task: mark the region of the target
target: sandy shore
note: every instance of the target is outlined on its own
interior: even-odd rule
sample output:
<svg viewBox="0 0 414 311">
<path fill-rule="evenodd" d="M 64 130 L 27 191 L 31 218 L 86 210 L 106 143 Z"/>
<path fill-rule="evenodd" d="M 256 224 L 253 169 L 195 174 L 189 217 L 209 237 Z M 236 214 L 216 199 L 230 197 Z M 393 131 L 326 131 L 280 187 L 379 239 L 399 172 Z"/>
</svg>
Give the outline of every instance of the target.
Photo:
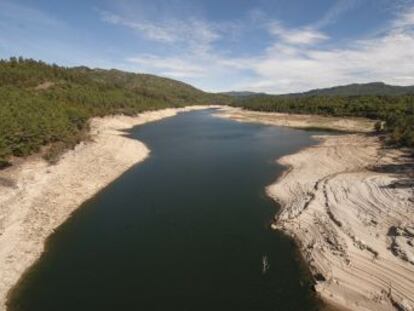
<svg viewBox="0 0 414 311">
<path fill-rule="evenodd" d="M 142 113 L 135 117 L 117 116 L 98 118 L 91 120 L 91 141 L 79 144 L 75 149 L 65 153 L 56 165 L 50 165 L 39 156 L 33 156 L 7 169 L 0 171 L 0 310 L 6 310 L 6 298 L 9 291 L 18 281 L 24 271 L 38 259 L 44 250 L 44 243 L 47 237 L 61 224 L 85 201 L 90 198 L 132 166 L 144 160 L 150 152 L 144 144 L 136 140 L 125 137 L 122 131 L 138 125 L 176 115 L 179 112 L 207 108 L 207 106 L 197 106 L 177 109 L 168 109 Z"/>
<path fill-rule="evenodd" d="M 400 150 L 384 149 L 376 136 L 363 134 L 351 134 L 335 136 L 320 136 L 318 145 L 279 159 L 278 162 L 288 167 L 287 173 L 267 188 L 268 195 L 281 204 L 282 208 L 280 214 L 276 217 L 273 227 L 282 230 L 295 238 L 305 259 L 317 281 L 316 289 L 323 299 L 329 303 L 352 310 L 414 310 L 414 164 L 408 155 Z M 230 109 L 226 108 L 221 116 L 248 122 L 262 122 L 268 124 L 301 127 L 319 122 L 319 116 L 315 121 L 311 115 L 298 126 L 297 117 L 283 114 L 270 114 L 266 116 L 260 113 Z M 344 131 L 343 124 L 351 124 L 349 131 L 358 128 L 361 132 L 366 123 L 355 123 L 344 120 L 339 128 Z M 330 126 L 338 122 L 326 120 Z"/>
<path fill-rule="evenodd" d="M 374 127 L 375 122 L 370 120 L 359 118 L 348 118 L 328 117 L 313 115 L 286 114 L 282 113 L 273 113 L 250 111 L 242 110 L 241 108 L 225 107 L 220 109 L 220 113 L 216 114 L 217 116 L 243 122 L 258 122 L 263 124 L 279 126 L 284 126 L 302 129 L 320 129 L 341 131 L 348 132 L 370 132 Z"/>
<path fill-rule="evenodd" d="M 414 310 L 414 198 L 413 165 L 403 152 L 398 150 L 384 150 L 376 137 L 362 134 L 318 137 L 320 144 L 280 159 L 280 163 L 289 167 L 285 175 L 267 189 L 269 195 L 284 206 L 274 225 L 275 229 L 283 230 L 295 238 L 317 281 L 316 289 L 325 300 L 352 310 Z M 7 292 L 16 284 L 23 272 L 37 260 L 43 251 L 45 239 L 83 203 L 132 166 L 146 158 L 150 151 L 139 141 L 124 137 L 122 131 L 137 125 L 173 116 L 178 112 L 207 107 L 192 107 L 143 113 L 136 117 L 116 116 L 91 120 L 91 131 L 92 141 L 80 144 L 73 150 L 66 153 L 56 165 L 50 165 L 37 155 L 0 172 L 0 310 L 4 310 Z M 250 112 L 225 107 L 220 116 L 246 122 L 256 122 L 301 128 L 314 127 L 364 132 L 369 131 L 373 124 L 361 119 L 345 119 Z"/>
</svg>

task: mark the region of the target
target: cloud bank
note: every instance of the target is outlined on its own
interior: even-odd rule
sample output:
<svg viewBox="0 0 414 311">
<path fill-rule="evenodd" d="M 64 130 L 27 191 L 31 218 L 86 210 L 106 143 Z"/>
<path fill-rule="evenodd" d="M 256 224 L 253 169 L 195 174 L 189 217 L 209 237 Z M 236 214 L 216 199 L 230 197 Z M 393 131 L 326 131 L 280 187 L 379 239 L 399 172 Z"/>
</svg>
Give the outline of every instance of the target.
<svg viewBox="0 0 414 311">
<path fill-rule="evenodd" d="M 160 23 L 141 20 L 137 21 L 114 13 L 101 12 L 101 17 L 104 22 L 119 26 L 127 27 L 138 35 L 166 46 L 164 49 L 174 51 L 167 55 L 163 53 L 137 53 L 126 58 L 126 62 L 136 69 L 175 78 L 179 78 L 212 91 L 221 91 L 231 89 L 278 93 L 286 93 L 341 84 L 380 81 L 392 84 L 407 85 L 414 84 L 414 6 L 409 7 L 394 17 L 379 34 L 346 42 L 338 46 L 333 38 L 322 30 L 343 12 L 351 9 L 358 5 L 358 0 L 344 2 L 339 0 L 319 21 L 302 27 L 288 27 L 278 20 L 273 20 L 262 14 L 259 18 L 249 19 L 224 24 L 212 23 L 205 20 L 192 18 L 166 20 Z M 259 53 L 241 56 L 221 48 L 219 42 L 237 36 L 243 40 L 243 36 L 251 29 L 264 32 L 267 36 L 266 47 Z"/>
</svg>

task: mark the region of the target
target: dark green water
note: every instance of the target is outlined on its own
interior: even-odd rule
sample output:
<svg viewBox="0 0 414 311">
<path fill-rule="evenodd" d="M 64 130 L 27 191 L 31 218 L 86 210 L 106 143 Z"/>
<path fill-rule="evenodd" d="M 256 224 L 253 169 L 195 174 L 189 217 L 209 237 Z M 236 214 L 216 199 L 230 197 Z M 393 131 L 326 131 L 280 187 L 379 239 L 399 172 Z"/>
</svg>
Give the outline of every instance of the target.
<svg viewBox="0 0 414 311">
<path fill-rule="evenodd" d="M 310 132 L 251 124 L 245 124 L 213 117 L 209 110 L 181 114 L 173 118 L 135 128 L 129 135 L 145 142 L 152 151 L 150 158 L 130 170 L 81 208 L 48 240 L 47 251 L 25 277 L 9 299 L 9 310 L 141 310 L 145 311 L 160 310 L 194 311 L 199 310 L 317 310 L 317 303 L 309 286 L 306 282 L 292 242 L 281 234 L 268 230 L 268 224 L 277 210 L 275 204 L 265 197 L 264 188 L 278 177 L 285 169 L 275 163 L 274 159 L 294 152 L 313 143 Z M 267 256 L 271 268 L 263 275 L 263 256 Z"/>
</svg>

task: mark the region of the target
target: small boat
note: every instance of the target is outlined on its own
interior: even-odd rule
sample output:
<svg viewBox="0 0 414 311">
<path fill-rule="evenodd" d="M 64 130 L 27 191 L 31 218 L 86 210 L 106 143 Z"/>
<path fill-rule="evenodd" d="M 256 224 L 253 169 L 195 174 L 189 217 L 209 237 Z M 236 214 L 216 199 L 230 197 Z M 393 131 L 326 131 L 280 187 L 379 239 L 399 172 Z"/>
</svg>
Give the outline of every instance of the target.
<svg viewBox="0 0 414 311">
<path fill-rule="evenodd" d="M 268 262 L 268 258 L 266 255 L 262 257 L 262 274 L 266 274 L 270 267 L 270 264 Z"/>
</svg>

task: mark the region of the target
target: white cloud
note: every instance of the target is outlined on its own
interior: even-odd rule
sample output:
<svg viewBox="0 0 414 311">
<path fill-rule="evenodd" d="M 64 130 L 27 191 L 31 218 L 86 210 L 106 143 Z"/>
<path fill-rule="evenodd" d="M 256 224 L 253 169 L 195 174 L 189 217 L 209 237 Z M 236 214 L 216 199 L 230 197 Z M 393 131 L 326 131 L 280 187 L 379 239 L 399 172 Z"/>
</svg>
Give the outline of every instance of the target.
<svg viewBox="0 0 414 311">
<path fill-rule="evenodd" d="M 199 77 L 208 74 L 203 66 L 184 60 L 180 58 L 170 57 L 160 57 L 160 56 L 144 54 L 133 57 L 127 59 L 127 61 L 131 63 L 136 64 L 143 70 L 157 70 L 159 74 L 166 76 L 175 77 Z"/>
<path fill-rule="evenodd" d="M 316 30 L 309 27 L 302 28 L 298 29 L 288 29 L 284 27 L 278 22 L 274 22 L 269 25 L 268 29 L 271 34 L 276 36 L 282 41 L 289 44 L 298 45 L 308 45 L 318 43 L 327 40 L 329 37 L 321 32 Z"/>
<path fill-rule="evenodd" d="M 177 41 L 177 37 L 175 33 L 167 30 L 167 28 L 147 23 L 141 23 L 129 21 L 117 15 L 108 13 L 109 12 L 102 12 L 102 19 L 106 22 L 117 25 L 121 25 L 125 26 L 142 33 L 148 38 L 154 40 L 164 42 L 173 43 Z"/>
<path fill-rule="evenodd" d="M 356 7 L 361 4 L 362 0 L 337 0 L 334 4 L 317 22 L 313 24 L 313 27 L 318 29 L 324 27 L 337 21 L 338 18 L 346 12 Z M 380 0 L 376 0 L 374 1 L 378 1 Z"/>
<path fill-rule="evenodd" d="M 270 91 L 281 93 L 302 91 L 309 89 L 358 82 L 362 83 L 376 81 L 382 81 L 393 84 L 409 85 L 414 83 L 414 34 L 408 26 L 412 25 L 405 16 L 401 16 L 399 20 L 404 22 L 404 28 L 396 27 L 396 22 L 387 33 L 380 37 L 370 38 L 351 43 L 342 49 L 337 48 L 325 49 L 312 47 L 307 49 L 290 45 L 278 44 L 269 49 L 266 54 L 252 65 L 259 78 L 250 88 L 246 85 L 249 90 Z M 273 81 L 273 87 L 268 87 L 267 81 Z"/>
<path fill-rule="evenodd" d="M 108 23 L 125 26 L 135 31 L 139 34 L 150 40 L 168 44 L 184 44 L 201 51 L 206 51 L 210 49 L 211 44 L 221 38 L 221 36 L 215 26 L 199 19 L 191 18 L 187 20 L 170 19 L 160 22 L 141 20 L 129 19 L 129 18 L 104 11 L 102 11 L 101 16 L 102 20 Z"/>
<path fill-rule="evenodd" d="M 396 28 L 400 28 L 413 27 L 414 25 L 414 7 L 405 11 L 401 14 L 399 18 L 397 18 L 394 22 L 394 27 Z"/>
<path fill-rule="evenodd" d="M 144 35 L 149 39 L 172 45 L 182 44 L 184 48 L 167 56 L 139 54 L 127 59 L 128 64 L 139 70 L 181 79 L 210 91 L 221 91 L 230 89 L 241 90 L 263 91 L 273 93 L 287 93 L 342 84 L 381 81 L 392 84 L 405 85 L 414 84 L 414 7 L 399 14 L 380 35 L 353 41 L 341 47 L 334 47 L 334 38 L 329 37 L 313 25 L 299 28 L 288 28 L 280 23 L 265 21 L 260 16 L 260 23 L 255 21 L 245 27 L 257 27 L 259 31 L 264 24 L 268 32 L 274 36 L 262 53 L 240 57 L 217 49 L 214 44 L 218 40 L 229 38 L 226 33 L 218 30 L 220 26 L 193 20 L 173 21 L 163 24 L 136 22 L 126 25 L 126 20 L 116 16 L 106 16 L 108 23 L 124 25 Z M 338 5 L 325 19 L 323 24 L 327 24 L 348 8 Z"/>
</svg>

